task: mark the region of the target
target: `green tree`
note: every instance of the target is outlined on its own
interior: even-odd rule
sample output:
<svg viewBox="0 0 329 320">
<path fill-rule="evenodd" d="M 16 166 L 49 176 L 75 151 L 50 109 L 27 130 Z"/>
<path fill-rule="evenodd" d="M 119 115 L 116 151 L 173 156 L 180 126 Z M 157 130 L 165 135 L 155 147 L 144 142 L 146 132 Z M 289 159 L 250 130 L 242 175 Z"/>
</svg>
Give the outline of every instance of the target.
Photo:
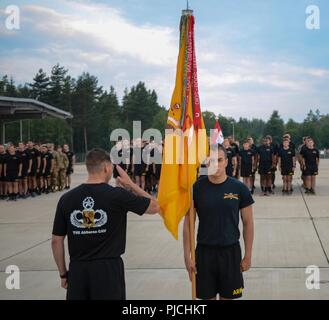
<svg viewBox="0 0 329 320">
<path fill-rule="evenodd" d="M 202 112 L 202 113 L 206 130 L 208 135 L 210 134 L 210 130 L 214 129 L 216 121 L 216 116 L 213 112 L 206 111 Z"/>
<path fill-rule="evenodd" d="M 102 93 L 102 87 L 98 87 L 98 79 L 88 73 L 84 73 L 77 79 L 75 90 L 72 97 L 72 111 L 74 116 L 73 120 L 74 140 L 75 149 L 81 152 L 87 152 L 89 147 L 92 147 L 92 144 L 89 145 L 88 141 L 94 139 L 94 135 L 97 134 L 97 128 L 98 124 L 95 121 L 96 118 L 97 104 Z"/>
<path fill-rule="evenodd" d="M 97 127 L 98 129 L 97 134 L 91 142 L 94 146 L 98 146 L 106 149 L 110 149 L 111 145 L 110 138 L 110 134 L 114 129 L 122 127 L 122 122 L 120 116 L 121 111 L 116 93 L 114 87 L 111 87 L 109 92 L 105 91 L 101 96 L 97 105 L 96 110 Z"/>
<path fill-rule="evenodd" d="M 271 135 L 273 139 L 276 143 L 280 143 L 282 141 L 282 137 L 284 133 L 285 128 L 283 119 L 280 117 L 279 112 L 275 110 L 273 112 L 264 129 L 264 135 Z"/>
<path fill-rule="evenodd" d="M 51 73 L 49 85 L 49 96 L 48 101 L 53 105 L 58 108 L 64 109 L 64 106 L 61 104 L 64 102 L 63 100 L 64 84 L 65 86 L 66 75 L 68 71 L 63 67 L 62 67 L 58 64 L 57 64 L 52 68 Z"/>
<path fill-rule="evenodd" d="M 168 111 L 165 107 L 161 107 L 158 113 L 154 116 L 152 124 L 152 128 L 157 129 L 161 132 L 163 138 L 165 134 L 166 122 L 167 124 Z"/>
<path fill-rule="evenodd" d="M 151 91 L 146 88 L 144 82 L 139 82 L 137 85 L 132 87 L 130 91 L 126 90 L 123 99 L 123 107 L 122 105 L 124 116 L 124 125 L 132 135 L 133 121 L 141 121 L 142 131 L 151 128 L 153 121 L 153 119 L 155 116 L 161 109 L 157 101 L 157 95 L 155 91 Z"/>
<path fill-rule="evenodd" d="M 43 69 L 39 69 L 38 73 L 37 73 L 33 79 L 33 83 L 29 84 L 29 85 L 31 89 L 31 97 L 38 100 L 43 102 L 47 102 L 49 95 L 49 85 L 50 83 L 49 78 L 45 72 L 44 73 Z"/>
</svg>

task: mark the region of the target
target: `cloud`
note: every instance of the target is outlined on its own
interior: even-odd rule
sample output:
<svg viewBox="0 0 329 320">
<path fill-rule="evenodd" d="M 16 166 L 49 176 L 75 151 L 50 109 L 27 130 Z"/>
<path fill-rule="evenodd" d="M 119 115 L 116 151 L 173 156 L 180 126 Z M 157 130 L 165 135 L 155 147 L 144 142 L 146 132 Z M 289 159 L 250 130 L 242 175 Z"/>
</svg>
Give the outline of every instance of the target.
<svg viewBox="0 0 329 320">
<path fill-rule="evenodd" d="M 133 59 L 140 60 L 140 63 L 167 66 L 171 64 L 175 56 L 176 48 L 176 40 L 173 29 L 166 27 L 147 25 L 138 26 L 128 21 L 116 10 L 106 5 L 84 4 L 70 1 L 69 5 L 74 13 L 68 14 L 60 13 L 53 9 L 43 7 L 34 5 L 25 6 L 23 10 L 27 17 L 25 21 L 34 30 L 53 39 L 63 39 L 66 44 L 70 43 L 71 38 L 75 42 L 80 42 L 82 47 L 90 46 L 98 48 L 102 54 L 111 54 L 124 55 Z"/>
<path fill-rule="evenodd" d="M 49 72 L 51 67 L 58 62 L 70 70 L 70 74 L 76 77 L 85 71 L 98 76 L 100 84 L 107 88 L 112 84 L 121 95 L 126 87 L 130 87 L 140 80 L 144 81 L 148 87 L 156 90 L 161 104 L 168 106 L 174 85 L 179 36 L 177 28 L 146 23 L 138 23 L 128 20 L 122 12 L 108 5 L 82 1 L 71 1 L 59 0 L 51 7 L 40 5 L 27 5 L 22 7 L 22 28 L 15 36 L 15 43 L 7 43 L 9 35 L 0 34 L 0 38 L 6 40 L 0 44 L 0 72 L 12 75 L 17 82 L 29 82 L 40 67 Z M 230 46 L 232 40 L 225 42 L 231 32 L 225 32 L 222 27 L 219 31 L 213 30 L 210 34 L 208 28 L 197 29 L 197 54 L 199 73 L 200 94 L 203 109 L 235 117 L 268 117 L 273 109 L 278 109 L 287 118 L 292 116 L 301 120 L 310 107 L 317 106 L 324 112 L 328 111 L 329 97 L 325 88 L 329 78 L 329 70 L 322 68 L 308 67 L 289 62 L 289 57 L 253 56 L 242 48 L 238 50 Z M 221 34 L 227 34 L 220 43 Z"/>
</svg>

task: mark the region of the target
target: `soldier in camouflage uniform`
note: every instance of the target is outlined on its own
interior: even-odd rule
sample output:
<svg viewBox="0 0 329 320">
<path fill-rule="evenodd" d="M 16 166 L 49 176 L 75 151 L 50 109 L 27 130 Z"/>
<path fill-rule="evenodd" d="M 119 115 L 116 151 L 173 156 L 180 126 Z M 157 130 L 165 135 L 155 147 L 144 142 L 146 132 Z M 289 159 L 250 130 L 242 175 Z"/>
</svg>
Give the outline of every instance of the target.
<svg viewBox="0 0 329 320">
<path fill-rule="evenodd" d="M 66 180 L 66 172 L 69 165 L 69 160 L 66 154 L 62 151 L 62 147 L 59 146 L 57 149 L 59 159 L 58 166 L 58 190 L 61 191 L 64 189 Z"/>
<path fill-rule="evenodd" d="M 53 166 L 51 172 L 51 191 L 54 192 L 56 191 L 56 187 L 58 186 L 58 174 L 59 168 L 58 170 L 59 164 L 59 156 L 58 152 L 54 150 L 54 144 L 49 144 L 48 147 L 50 153 L 52 154 L 53 158 Z"/>
</svg>

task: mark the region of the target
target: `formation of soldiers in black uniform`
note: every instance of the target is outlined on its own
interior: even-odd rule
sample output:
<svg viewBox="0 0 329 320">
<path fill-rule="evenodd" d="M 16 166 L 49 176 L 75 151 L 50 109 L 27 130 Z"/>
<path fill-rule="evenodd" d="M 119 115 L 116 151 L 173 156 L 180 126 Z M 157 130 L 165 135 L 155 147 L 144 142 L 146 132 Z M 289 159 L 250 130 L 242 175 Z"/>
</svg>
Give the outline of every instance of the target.
<svg viewBox="0 0 329 320">
<path fill-rule="evenodd" d="M 291 140 L 291 136 L 287 133 L 282 138 L 282 143 L 279 145 L 273 142 L 272 137 L 268 135 L 263 138 L 261 146 L 256 146 L 252 137 L 248 137 L 241 145 L 230 136 L 224 139 L 223 145 L 226 149 L 228 157 L 227 175 L 238 179 L 242 178 L 245 184 L 253 194 L 255 189 L 255 178 L 257 171 L 260 176 L 260 184 L 262 195 L 267 196 L 274 194 L 276 174 L 279 170 L 283 181 L 282 194 L 289 195 L 293 193 L 293 178 L 298 161 L 302 174 L 302 186 L 307 194 L 315 194 L 316 178 L 318 174 L 319 158 L 319 151 L 315 146 L 314 140 L 310 137 L 304 137 L 302 145 L 297 148 Z M 25 199 L 46 193 L 60 191 L 70 188 L 75 161 L 75 156 L 67 144 L 55 148 L 53 143 L 43 144 L 35 144 L 30 140 L 27 144 L 19 143 L 17 147 L 10 143 L 5 146 L 0 144 L 0 200 L 6 200 L 15 201 L 19 198 Z M 160 178 L 163 143 L 156 143 L 152 137 L 149 141 L 138 139 L 131 142 L 122 139 L 118 141 L 112 154 L 113 162 L 119 164 L 129 175 L 136 184 L 150 194 L 156 194 Z M 118 175 L 114 170 L 114 179 Z"/>
<path fill-rule="evenodd" d="M 268 135 L 262 139 L 262 144 L 257 147 L 254 143 L 253 139 L 249 137 L 245 140 L 240 149 L 239 142 L 235 141 L 231 137 L 225 138 L 223 144 L 227 151 L 229 163 L 226 170 L 228 176 L 234 177 L 238 179 L 242 177 L 244 182 L 253 194 L 255 189 L 255 177 L 257 170 L 260 176 L 260 186 L 262 191 L 262 195 L 267 196 L 274 194 L 276 173 L 278 170 L 281 174 L 283 182 L 282 194 L 290 195 L 294 192 L 292 183 L 297 161 L 299 164 L 302 174 L 301 178 L 303 182 L 302 186 L 307 194 L 315 195 L 316 177 L 318 173 L 320 155 L 319 151 L 315 146 L 314 140 L 310 137 L 304 137 L 302 145 L 297 148 L 291 140 L 291 136 L 287 133 L 282 138 L 282 143 L 279 145 L 273 142 L 272 137 Z"/>
<path fill-rule="evenodd" d="M 6 145 L 0 145 L 0 200 L 15 201 L 18 199 L 25 199 L 29 197 L 35 197 L 38 195 L 69 189 L 71 184 L 71 174 L 73 173 L 75 161 L 75 156 L 66 143 L 63 147 L 59 146 L 55 149 L 54 144 L 50 143 L 46 144 L 36 144 L 29 140 L 26 145 L 20 142 L 16 148 L 11 142 Z"/>
<path fill-rule="evenodd" d="M 150 140 L 143 140 L 139 138 L 132 141 L 130 144 L 128 140 L 119 140 L 116 145 L 115 152 L 111 154 L 113 163 L 119 164 L 121 168 L 125 170 L 134 182 L 145 191 L 151 194 L 156 194 L 160 178 L 161 172 L 162 150 L 163 146 L 162 143 L 156 143 L 151 136 Z M 114 169 L 114 178 L 117 178 L 117 173 Z"/>
</svg>

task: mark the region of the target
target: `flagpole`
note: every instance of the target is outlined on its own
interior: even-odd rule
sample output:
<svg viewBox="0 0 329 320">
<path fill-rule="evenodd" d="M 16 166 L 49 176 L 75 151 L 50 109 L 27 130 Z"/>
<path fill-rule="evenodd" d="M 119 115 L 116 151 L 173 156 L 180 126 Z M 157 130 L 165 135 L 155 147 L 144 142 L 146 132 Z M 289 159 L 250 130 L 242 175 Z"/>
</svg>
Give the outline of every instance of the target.
<svg viewBox="0 0 329 320">
<path fill-rule="evenodd" d="M 190 237 L 190 241 L 191 259 L 194 265 L 196 264 L 195 253 L 195 213 L 193 197 L 193 187 L 191 190 L 191 201 L 189 213 L 189 223 Z M 192 287 L 192 300 L 196 300 L 196 274 L 193 270 L 191 275 Z"/>
<path fill-rule="evenodd" d="M 193 187 L 191 190 L 191 202 L 189 212 L 189 221 L 190 241 L 191 259 L 194 265 L 196 264 L 195 253 L 195 213 L 193 197 Z M 196 300 L 196 274 L 193 270 L 191 274 L 192 288 L 192 300 Z M 187 8 L 184 10 L 182 10 L 182 15 L 186 16 L 190 16 L 193 15 L 193 10 L 190 9 L 188 0 L 187 1 Z"/>
</svg>

